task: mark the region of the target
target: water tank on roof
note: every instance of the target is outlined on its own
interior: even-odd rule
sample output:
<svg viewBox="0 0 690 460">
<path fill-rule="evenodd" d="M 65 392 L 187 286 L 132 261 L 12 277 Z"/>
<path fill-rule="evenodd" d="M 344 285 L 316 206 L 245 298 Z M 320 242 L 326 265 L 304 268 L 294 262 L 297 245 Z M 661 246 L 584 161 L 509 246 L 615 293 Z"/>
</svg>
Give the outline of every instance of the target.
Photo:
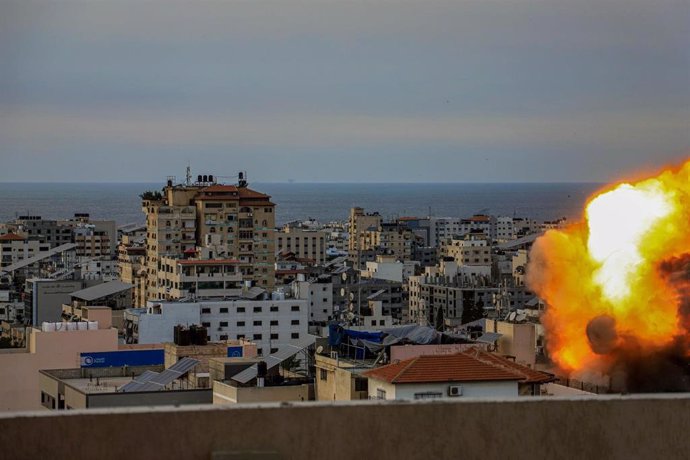
<svg viewBox="0 0 690 460">
<path fill-rule="evenodd" d="M 202 175 L 198 175 L 197 180 L 197 182 L 201 183 L 202 181 L 202 177 L 203 179 Z"/>
<path fill-rule="evenodd" d="M 215 181 L 214 180 L 214 179 L 213 175 L 209 175 L 208 177 L 208 181 L 211 182 Z"/>
</svg>

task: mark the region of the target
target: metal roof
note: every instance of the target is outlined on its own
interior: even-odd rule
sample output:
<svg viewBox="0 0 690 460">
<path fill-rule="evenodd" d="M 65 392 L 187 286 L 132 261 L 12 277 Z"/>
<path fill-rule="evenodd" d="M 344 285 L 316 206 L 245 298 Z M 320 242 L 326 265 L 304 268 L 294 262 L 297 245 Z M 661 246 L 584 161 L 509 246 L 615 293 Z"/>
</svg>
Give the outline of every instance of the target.
<svg viewBox="0 0 690 460">
<path fill-rule="evenodd" d="M 275 353 L 270 355 L 262 360 L 267 363 L 267 369 L 270 369 L 300 352 L 314 343 L 317 337 L 309 335 L 307 338 L 302 340 L 296 345 L 289 344 L 282 347 Z M 258 365 L 255 364 L 232 377 L 232 380 L 245 384 L 256 378 L 258 373 Z"/>
<path fill-rule="evenodd" d="M 111 281 L 71 293 L 71 297 L 75 297 L 83 300 L 90 301 L 118 293 L 127 289 L 131 289 L 134 285 L 117 281 Z"/>
<path fill-rule="evenodd" d="M 196 366 L 200 361 L 186 356 L 169 368 L 160 373 L 151 371 L 147 371 L 119 389 L 123 392 L 137 392 L 160 391 L 175 380 L 181 377 Z"/>
</svg>

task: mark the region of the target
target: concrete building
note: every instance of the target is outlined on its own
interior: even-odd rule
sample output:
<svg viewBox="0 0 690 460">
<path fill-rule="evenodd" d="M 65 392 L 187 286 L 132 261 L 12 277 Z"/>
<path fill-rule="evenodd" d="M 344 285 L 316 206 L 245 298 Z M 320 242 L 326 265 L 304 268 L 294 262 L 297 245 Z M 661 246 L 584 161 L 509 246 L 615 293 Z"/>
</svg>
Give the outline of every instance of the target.
<svg viewBox="0 0 690 460">
<path fill-rule="evenodd" d="M 118 276 L 120 281 L 133 285 L 133 305 L 137 307 L 143 307 L 146 303 L 145 295 L 146 281 L 146 268 L 145 259 L 146 255 L 145 238 L 139 239 L 133 239 L 126 235 L 123 236 L 117 249 L 118 253 Z"/>
<path fill-rule="evenodd" d="M 14 233 L 8 233 L 0 236 L 0 268 L 8 266 L 29 258 L 37 256 L 41 253 L 46 253 L 50 248 L 48 244 L 37 240 L 31 240 L 24 236 Z"/>
<path fill-rule="evenodd" d="M 118 260 L 91 260 L 80 264 L 79 275 L 81 279 L 100 281 L 106 282 L 118 280 L 119 278 Z"/>
<path fill-rule="evenodd" d="M 243 279 L 265 289 L 272 289 L 274 285 L 275 242 L 274 235 L 275 219 L 274 206 L 269 196 L 249 189 L 243 175 L 237 185 L 218 185 L 212 176 L 199 176 L 199 180 L 193 184 L 189 176 L 185 184 L 174 185 L 171 178 L 161 194 L 157 192 L 142 193 L 142 208 L 147 217 L 147 233 L 146 248 L 147 272 L 146 299 L 157 300 L 168 286 L 159 286 L 158 271 L 162 270 L 162 258 L 192 258 L 197 252 L 197 247 L 207 248 L 206 259 L 237 260 Z"/>
<path fill-rule="evenodd" d="M 49 279 L 38 279 L 32 278 L 26 280 L 26 284 L 24 289 L 25 295 L 25 319 L 34 325 L 39 325 L 45 321 L 53 322 L 61 320 L 62 310 L 62 305 L 71 303 L 71 294 L 92 285 L 98 282 L 83 280 L 67 280 L 57 281 Z"/>
<path fill-rule="evenodd" d="M 328 237 L 328 232 L 312 229 L 306 229 L 287 225 L 280 231 L 275 233 L 276 240 L 275 245 L 276 252 L 292 252 L 297 258 L 309 260 L 315 265 L 323 265 L 326 261 L 326 244 Z"/>
<path fill-rule="evenodd" d="M 387 280 L 401 283 L 406 282 L 409 277 L 414 275 L 416 262 L 408 260 L 401 262 L 393 256 L 387 255 L 379 255 L 374 262 L 366 262 L 366 269 L 360 272 L 362 278 L 373 279 Z"/>
<path fill-rule="evenodd" d="M 349 233 L 348 250 L 351 257 L 355 256 L 358 250 L 365 249 L 361 247 L 361 235 L 370 229 L 378 229 L 382 221 L 381 216 L 377 213 L 373 213 L 365 214 L 364 209 L 359 207 L 355 207 L 350 210 L 348 222 L 348 235 Z"/>
<path fill-rule="evenodd" d="M 149 302 L 150 306 L 145 309 L 132 309 L 125 312 L 125 327 L 127 331 L 125 338 L 130 342 L 141 343 L 156 343 L 173 342 L 173 329 L 177 324 L 187 325 L 200 324 L 207 328 L 209 342 L 218 342 L 246 339 L 256 343 L 259 355 L 267 355 L 279 349 L 281 345 L 298 343 L 308 335 L 308 307 L 305 300 L 292 299 L 280 300 L 257 300 L 237 299 L 199 302 Z"/>
<path fill-rule="evenodd" d="M 309 322 L 314 322 L 319 323 L 328 321 L 333 319 L 333 284 L 330 276 L 323 276 L 306 280 L 296 280 L 291 284 L 293 298 L 306 301 L 309 311 Z"/>
<path fill-rule="evenodd" d="M 212 400 L 211 388 L 201 388 L 187 387 L 181 382 L 172 382 L 171 387 L 161 391 L 141 392 L 122 392 L 121 388 L 146 372 L 162 371 L 162 366 L 133 366 L 125 368 L 117 367 L 94 369 L 75 368 L 69 369 L 40 370 L 40 400 L 43 407 L 54 410 L 80 409 L 169 405 L 210 404 Z"/>
<path fill-rule="evenodd" d="M 44 331 L 37 328 L 30 328 L 26 349 L 0 349 L 0 411 L 21 410 L 36 410 L 41 408 L 39 381 L 39 369 L 72 368 L 80 366 L 80 352 L 93 352 L 116 351 L 118 347 L 118 337 L 117 330 L 111 327 L 107 321 L 98 321 L 98 329 L 74 330 L 66 328 L 67 323 L 59 323 L 61 330 Z"/>
<path fill-rule="evenodd" d="M 454 237 L 448 240 L 442 247 L 442 253 L 444 257 L 454 259 L 458 268 L 458 272 L 464 275 L 477 276 L 491 276 L 492 272 L 492 246 L 490 241 L 484 233 L 479 231 L 473 231 L 461 237 Z"/>
<path fill-rule="evenodd" d="M 236 259 L 180 259 L 172 257 L 160 257 L 160 269 L 157 273 L 158 299 L 172 300 L 185 298 L 196 299 L 219 297 L 235 297 L 241 295 L 244 284 L 244 276 L 241 270 L 241 262 Z"/>
<path fill-rule="evenodd" d="M 347 303 L 345 308 L 357 316 L 367 316 L 371 314 L 367 312 L 368 306 L 368 300 L 371 296 L 376 295 L 376 300 L 380 300 L 383 305 L 383 315 L 388 316 L 392 316 L 398 322 L 402 321 L 407 315 L 403 293 L 402 283 L 385 280 L 371 279 L 362 279 L 348 284 L 344 284 L 340 289 L 344 292 L 344 298 Z"/>
<path fill-rule="evenodd" d="M 360 232 L 358 247 L 361 251 L 374 250 L 379 250 L 383 254 L 391 255 L 401 260 L 411 260 L 413 251 L 415 236 L 412 230 L 397 222 L 395 223 L 382 223 L 377 227 L 372 227 Z M 360 261 L 360 266 L 365 262 Z"/>
</svg>

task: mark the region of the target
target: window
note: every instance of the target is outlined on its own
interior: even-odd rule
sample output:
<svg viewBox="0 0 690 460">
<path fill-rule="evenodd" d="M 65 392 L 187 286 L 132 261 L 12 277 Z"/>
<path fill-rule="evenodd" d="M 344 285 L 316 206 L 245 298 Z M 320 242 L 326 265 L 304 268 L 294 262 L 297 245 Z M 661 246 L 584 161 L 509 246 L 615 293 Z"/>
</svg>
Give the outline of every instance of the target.
<svg viewBox="0 0 690 460">
<path fill-rule="evenodd" d="M 443 394 L 439 392 L 426 392 L 422 393 L 415 393 L 413 398 L 417 400 L 422 399 L 435 399 L 442 398 Z"/>
<path fill-rule="evenodd" d="M 277 312 L 279 311 L 279 307 L 277 306 L 271 306 L 270 309 L 271 312 Z"/>
<path fill-rule="evenodd" d="M 221 321 L 220 323 L 220 327 L 228 327 L 228 322 L 226 321 Z"/>
<path fill-rule="evenodd" d="M 270 323 L 271 326 L 277 326 L 279 325 L 279 321 L 277 320 L 271 320 Z"/>
<path fill-rule="evenodd" d="M 253 310 L 254 313 L 261 313 L 262 311 L 262 307 L 254 307 Z"/>
<path fill-rule="evenodd" d="M 209 314 L 211 313 L 211 309 L 209 308 L 202 308 L 201 313 L 204 314 Z"/>
<path fill-rule="evenodd" d="M 222 309 L 221 307 L 219 313 L 228 313 L 228 309 L 227 307 L 223 307 Z"/>
<path fill-rule="evenodd" d="M 293 320 L 291 321 L 291 325 L 299 325 L 300 323 L 301 322 L 297 319 L 298 320 Z"/>
<path fill-rule="evenodd" d="M 246 309 L 244 308 L 246 307 L 238 307 L 237 310 L 238 313 L 244 313 Z"/>
<path fill-rule="evenodd" d="M 278 348 L 271 348 L 271 354 L 276 353 L 278 350 Z"/>
<path fill-rule="evenodd" d="M 237 336 L 237 340 L 240 340 L 245 338 L 245 335 L 243 334 L 238 334 Z"/>
<path fill-rule="evenodd" d="M 323 369 L 320 369 L 319 376 L 320 376 L 320 380 L 325 381 L 329 380 L 328 379 L 328 374 L 327 370 Z"/>
<path fill-rule="evenodd" d="M 210 322 L 202 322 L 202 326 L 208 328 L 210 328 L 211 324 Z"/>
<path fill-rule="evenodd" d="M 271 340 L 278 340 L 279 338 L 279 334 L 275 333 L 272 333 L 270 336 Z"/>
<path fill-rule="evenodd" d="M 377 389 L 377 394 L 376 398 L 380 400 L 385 400 L 386 398 L 386 391 L 380 388 Z"/>
<path fill-rule="evenodd" d="M 244 327 L 245 325 L 245 321 L 238 321 L 237 323 L 237 327 Z"/>
<path fill-rule="evenodd" d="M 228 339 L 228 335 L 220 335 L 219 338 L 222 341 L 227 341 Z"/>
<path fill-rule="evenodd" d="M 298 305 L 294 305 L 291 307 L 291 311 L 296 312 L 300 311 L 300 307 Z"/>
<path fill-rule="evenodd" d="M 356 377 L 355 380 L 355 391 L 362 392 L 368 391 L 368 380 L 369 379 Z"/>
<path fill-rule="evenodd" d="M 253 320 L 253 325 L 256 326 L 262 326 L 262 321 L 260 320 L 255 320 L 254 322 Z"/>
<path fill-rule="evenodd" d="M 262 334 L 254 334 L 253 336 L 253 340 L 262 340 Z"/>
<path fill-rule="evenodd" d="M 299 339 L 300 336 L 299 333 L 292 333 L 291 336 L 292 339 Z"/>
</svg>

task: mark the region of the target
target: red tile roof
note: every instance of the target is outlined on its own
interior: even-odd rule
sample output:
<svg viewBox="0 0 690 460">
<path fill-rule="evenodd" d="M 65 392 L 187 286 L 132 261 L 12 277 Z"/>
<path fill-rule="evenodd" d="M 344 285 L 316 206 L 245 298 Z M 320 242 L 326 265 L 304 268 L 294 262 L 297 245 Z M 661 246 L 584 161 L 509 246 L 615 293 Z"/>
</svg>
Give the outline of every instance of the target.
<svg viewBox="0 0 690 460">
<path fill-rule="evenodd" d="M 447 355 L 431 355 L 421 356 L 367 371 L 363 375 L 396 384 L 403 383 L 465 382 L 498 381 L 518 381 L 523 379 L 519 376 L 501 367 L 472 357 L 463 353 Z"/>
<path fill-rule="evenodd" d="M 22 241 L 26 239 L 26 238 L 21 236 L 14 233 L 8 233 L 0 236 L 0 241 Z"/>
<path fill-rule="evenodd" d="M 522 377 L 521 383 L 548 383 L 556 380 L 554 375 L 538 371 L 522 365 L 504 357 L 488 352 L 479 348 L 474 347 L 463 351 L 462 353 L 485 362 L 493 364 Z"/>
</svg>

